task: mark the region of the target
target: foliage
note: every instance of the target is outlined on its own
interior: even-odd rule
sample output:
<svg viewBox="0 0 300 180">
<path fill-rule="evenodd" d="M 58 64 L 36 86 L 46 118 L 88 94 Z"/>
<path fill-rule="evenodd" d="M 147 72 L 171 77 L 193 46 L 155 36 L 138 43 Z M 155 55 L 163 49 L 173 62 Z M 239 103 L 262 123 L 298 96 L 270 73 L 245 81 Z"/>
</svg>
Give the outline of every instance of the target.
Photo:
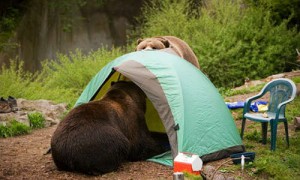
<svg viewBox="0 0 300 180">
<path fill-rule="evenodd" d="M 256 1 L 251 0 L 247 0 L 246 2 L 252 5 L 257 6 L 261 6 L 267 9 L 271 12 L 271 17 L 274 22 L 274 23 L 279 24 L 285 20 L 289 20 L 288 25 L 289 27 L 293 27 L 298 26 L 298 30 L 300 27 L 300 10 L 299 12 L 300 6 L 300 1 L 296 0 L 283 0 L 285 1 L 279 0 L 254 0 Z"/>
<path fill-rule="evenodd" d="M 12 95 L 15 97 L 27 97 L 31 94 L 33 93 L 29 86 L 31 83 L 33 76 L 32 74 L 23 70 L 23 62 L 18 62 L 18 60 L 11 60 L 10 62 L 10 66 L 8 67 L 4 65 L 2 66 L 0 74 L 0 79 L 1 85 L 0 92 L 1 96 L 4 96 L 9 97 L 7 96 Z"/>
<path fill-rule="evenodd" d="M 76 10 L 83 6 L 85 6 L 87 2 L 85 1 L 87 0 L 75 0 L 61 1 L 55 0 L 53 1 L 49 1 L 49 7 L 51 11 L 57 10 L 60 15 L 61 19 L 61 23 L 63 24 L 62 29 L 65 32 L 71 32 L 72 28 L 81 17 L 76 16 L 75 12 L 77 12 Z"/>
<path fill-rule="evenodd" d="M 144 37 L 163 35 L 174 35 L 186 41 L 192 48 L 198 57 L 201 68 L 215 85 L 219 87 L 234 87 L 242 84 L 245 78 L 256 79 L 266 77 L 273 74 L 291 70 L 294 66 L 296 60 L 295 48 L 300 44 L 300 34 L 294 29 L 287 29 L 287 21 L 283 21 L 277 25 L 272 22 L 270 12 L 262 7 L 245 6 L 241 0 L 232 1 L 218 0 L 206 1 L 205 5 L 200 9 L 201 15 L 198 17 L 186 12 L 188 2 L 186 0 L 180 1 L 175 1 L 168 0 L 164 1 L 153 1 L 144 8 L 143 24 L 141 34 Z"/>
<path fill-rule="evenodd" d="M 59 99 L 63 102 L 74 104 L 76 99 L 77 99 L 85 87 L 95 74 L 105 65 L 109 62 L 117 57 L 122 55 L 123 51 L 121 49 L 117 48 L 110 50 L 103 48 L 93 52 L 89 53 L 88 55 L 84 55 L 79 51 L 70 54 L 69 56 L 61 54 L 58 55 L 58 61 L 45 61 L 43 64 L 43 69 L 38 78 L 38 81 L 42 84 L 45 91 L 49 91 L 46 96 L 43 94 L 40 95 L 49 99 Z M 60 93 L 56 93 L 56 89 Z M 65 95 L 63 91 L 65 91 Z"/>
<path fill-rule="evenodd" d="M 28 114 L 28 118 L 30 123 L 30 126 L 25 125 L 24 123 L 18 122 L 18 121 L 14 119 L 9 121 L 8 123 L 4 125 L 0 125 L 0 137 L 5 137 L 3 138 L 27 134 L 31 132 L 31 128 L 32 129 L 42 128 L 45 127 L 45 120 L 42 114 L 38 112 L 34 113 L 32 113 Z"/>
<path fill-rule="evenodd" d="M 125 52 L 118 48 L 110 50 L 103 48 L 96 51 L 91 52 L 87 55 L 83 55 L 79 50 L 68 55 L 59 54 L 57 60 L 48 60 L 44 61 L 41 71 L 34 74 L 23 71 L 23 65 L 22 61 L 18 62 L 12 60 L 9 67 L 2 66 L 2 70 L 0 73 L 0 79 L 1 85 L 0 92 L 1 96 L 13 96 L 17 98 L 21 97 L 28 99 L 47 99 L 59 103 L 64 102 L 72 106 L 76 103 L 75 102 L 85 87 L 95 74 L 106 64 L 110 61 L 123 54 Z"/>
<path fill-rule="evenodd" d="M 189 173 L 190 172 L 183 172 L 184 178 L 184 179 L 189 180 L 203 180 L 202 176 Z M 175 177 L 174 179 L 176 179 Z"/>
<path fill-rule="evenodd" d="M 53 1 L 49 1 L 48 5 L 50 10 L 52 11 L 57 10 L 60 16 L 61 22 L 63 25 L 62 30 L 65 32 L 71 32 L 72 28 L 77 25 L 75 24 L 80 20 L 84 18 L 84 17 L 79 16 L 76 14 L 75 13 L 82 8 L 88 6 L 89 2 L 90 3 L 94 5 L 96 4 L 97 8 L 104 6 L 107 2 L 107 0 L 93 0 L 96 2 L 94 3 L 93 1 L 81 0 L 71 0 L 65 1 L 55 0 L 51 0 Z M 37 3 L 40 3 L 40 1 L 37 1 Z"/>
<path fill-rule="evenodd" d="M 30 127 L 34 129 L 43 128 L 45 127 L 45 119 L 42 114 L 38 112 L 33 112 L 35 113 L 31 113 L 27 115 L 30 123 Z"/>
<path fill-rule="evenodd" d="M 30 131 L 30 127 L 26 125 L 15 120 L 11 120 L 7 125 L 0 125 L 0 137 L 10 137 L 19 135 L 28 134 Z"/>
<path fill-rule="evenodd" d="M 2 16 L 0 16 L 0 51 L 6 50 L 17 47 L 19 45 L 16 43 L 12 42 L 11 43 L 9 39 L 12 37 L 20 20 L 21 14 L 19 8 L 13 7 L 11 4 L 11 6 L 4 10 L 2 10 Z"/>
</svg>

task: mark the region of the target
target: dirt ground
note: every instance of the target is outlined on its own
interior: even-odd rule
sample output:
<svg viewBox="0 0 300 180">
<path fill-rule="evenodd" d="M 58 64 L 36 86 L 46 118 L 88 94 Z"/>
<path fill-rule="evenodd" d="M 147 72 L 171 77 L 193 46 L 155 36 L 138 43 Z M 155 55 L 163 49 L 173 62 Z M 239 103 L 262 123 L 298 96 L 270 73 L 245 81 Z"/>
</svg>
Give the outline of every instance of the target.
<svg viewBox="0 0 300 180">
<path fill-rule="evenodd" d="M 0 180 L 10 180 L 26 179 L 30 180 L 41 179 L 94 179 L 101 180 L 99 179 L 134 180 L 142 179 L 147 180 L 156 179 L 173 179 L 173 169 L 170 167 L 151 162 L 144 161 L 142 162 L 128 162 L 121 166 L 118 171 L 98 176 L 89 176 L 82 174 L 62 171 L 58 171 L 52 159 L 51 154 L 45 154 L 49 147 L 52 134 L 56 128 L 56 126 L 52 126 L 52 127 L 36 130 L 27 135 L 8 138 L 0 138 Z M 229 158 L 209 163 L 204 166 L 210 165 L 210 166 L 215 168 L 229 166 L 232 164 Z M 228 173 L 223 175 L 225 177 L 230 177 L 241 176 L 239 172 L 235 172 L 235 174 Z M 215 169 L 210 169 L 211 175 L 213 174 Z M 216 178 L 221 173 L 215 173 Z"/>
<path fill-rule="evenodd" d="M 118 171 L 100 176 L 88 176 L 81 174 L 59 171 L 57 170 L 50 154 L 44 155 L 49 147 L 52 134 L 56 128 L 56 126 L 33 131 L 31 134 L 27 135 L 10 138 L 0 138 L 0 179 L 72 179 L 172 179 L 172 168 L 154 163 L 150 162 L 137 162 L 124 164 Z"/>
</svg>

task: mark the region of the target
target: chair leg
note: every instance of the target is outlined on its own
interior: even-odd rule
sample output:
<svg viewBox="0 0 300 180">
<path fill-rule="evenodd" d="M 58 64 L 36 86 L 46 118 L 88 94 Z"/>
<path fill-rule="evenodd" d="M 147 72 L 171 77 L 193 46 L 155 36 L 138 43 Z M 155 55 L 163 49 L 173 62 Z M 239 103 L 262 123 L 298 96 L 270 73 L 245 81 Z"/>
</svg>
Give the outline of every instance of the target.
<svg viewBox="0 0 300 180">
<path fill-rule="evenodd" d="M 263 122 L 261 123 L 262 129 L 262 144 L 266 144 L 267 138 L 267 132 L 268 126 L 268 122 Z"/>
<path fill-rule="evenodd" d="M 288 122 L 286 121 L 284 121 L 284 123 L 286 138 L 287 145 L 289 148 L 289 139 L 288 126 Z"/>
<path fill-rule="evenodd" d="M 276 120 L 270 122 L 271 130 L 271 150 L 274 151 L 275 151 L 276 147 L 276 143 L 277 131 L 277 122 L 274 121 Z"/>
<path fill-rule="evenodd" d="M 243 118 L 242 121 L 241 134 L 240 135 L 243 140 L 244 131 L 246 122 L 246 118 Z"/>
</svg>

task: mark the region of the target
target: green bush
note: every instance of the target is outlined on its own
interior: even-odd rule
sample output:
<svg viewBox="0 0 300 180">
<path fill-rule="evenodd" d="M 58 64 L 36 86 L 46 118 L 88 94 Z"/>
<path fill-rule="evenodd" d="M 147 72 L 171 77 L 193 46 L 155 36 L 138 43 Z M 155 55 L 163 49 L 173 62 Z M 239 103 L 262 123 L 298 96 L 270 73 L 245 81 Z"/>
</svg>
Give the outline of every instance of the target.
<svg viewBox="0 0 300 180">
<path fill-rule="evenodd" d="M 43 68 L 37 79 L 37 80 L 42 86 L 43 91 L 40 90 L 39 97 L 43 97 L 47 99 L 54 100 L 59 100 L 59 102 L 66 102 L 74 106 L 74 103 L 88 83 L 107 63 L 122 55 L 125 52 L 119 48 L 115 48 L 110 50 L 103 48 L 96 51 L 91 52 L 87 55 L 83 55 L 78 49 L 75 53 L 70 53 L 69 55 L 59 54 L 58 56 L 58 60 L 54 61 L 45 61 L 42 66 Z"/>
<path fill-rule="evenodd" d="M 30 131 L 31 130 L 29 126 L 26 125 L 15 120 L 11 120 L 7 125 L 0 125 L 0 137 L 10 137 L 19 135 L 28 134 Z"/>
<path fill-rule="evenodd" d="M 20 9 L 18 9 L 14 7 L 10 7 L 8 8 L 2 8 L 1 12 L 0 21 L 0 51 L 7 52 L 11 51 L 18 47 L 18 44 L 14 42 L 11 42 L 10 40 L 14 34 L 20 20 L 22 16 L 19 10 Z M 11 4 L 13 3 L 8 3 Z"/>
<path fill-rule="evenodd" d="M 27 89 L 30 84 L 32 80 L 33 76 L 32 74 L 23 70 L 23 63 L 22 61 L 18 63 L 18 59 L 14 60 L 10 60 L 10 67 L 4 66 L 1 67 L 0 75 L 0 79 L 1 85 L 0 92 L 1 96 L 6 97 L 10 95 L 12 95 L 16 97 L 25 97 L 32 93 L 34 93 L 27 90 Z"/>
<path fill-rule="evenodd" d="M 0 92 L 1 96 L 8 97 L 9 95 L 18 98 L 33 99 L 31 100 L 40 99 L 46 99 L 51 100 L 57 103 L 65 102 L 72 106 L 76 103 L 75 102 L 85 87 L 95 74 L 106 64 L 116 58 L 122 55 L 125 51 L 119 48 L 115 48 L 110 51 L 104 48 L 91 52 L 85 56 L 79 50 L 68 55 L 58 54 L 58 60 L 44 60 L 41 71 L 34 74 L 23 71 L 23 64 L 21 60 L 18 64 L 16 60 L 12 60 L 9 67 L 2 66 L 2 71 L 0 71 L 0 79 L 1 85 Z"/>
<path fill-rule="evenodd" d="M 30 127 L 34 129 L 43 128 L 45 127 L 45 119 L 42 114 L 38 112 L 33 112 L 35 113 L 31 113 L 27 115 L 29 120 L 30 126 Z"/>
<path fill-rule="evenodd" d="M 246 2 L 251 4 L 252 5 L 256 6 L 260 6 L 266 9 L 270 10 L 272 19 L 273 19 L 276 24 L 280 24 L 283 20 L 289 19 L 288 27 L 293 27 L 297 26 L 298 30 L 300 30 L 299 24 L 300 22 L 300 14 L 299 7 L 300 9 L 300 4 L 298 0 L 283 0 L 285 1 L 279 0 L 254 0 L 256 1 L 250 0 L 246 0 Z"/>
<path fill-rule="evenodd" d="M 275 26 L 268 10 L 261 7 L 250 6 L 239 0 L 234 1 L 218 0 L 205 1 L 205 5 L 200 8 L 200 16 L 194 16 L 187 12 L 188 0 L 178 1 L 165 0 L 167 1 L 156 1 L 144 7 L 143 26 L 139 31 L 143 37 L 162 35 L 174 35 L 186 41 L 192 48 L 198 57 L 201 68 L 215 85 L 219 87 L 233 87 L 243 84 L 246 77 L 253 79 L 263 78 L 273 74 L 289 71 L 295 67 L 296 57 L 296 53 L 295 49 L 300 46 L 300 34 L 294 29 L 287 29 L 287 19 Z"/>
</svg>

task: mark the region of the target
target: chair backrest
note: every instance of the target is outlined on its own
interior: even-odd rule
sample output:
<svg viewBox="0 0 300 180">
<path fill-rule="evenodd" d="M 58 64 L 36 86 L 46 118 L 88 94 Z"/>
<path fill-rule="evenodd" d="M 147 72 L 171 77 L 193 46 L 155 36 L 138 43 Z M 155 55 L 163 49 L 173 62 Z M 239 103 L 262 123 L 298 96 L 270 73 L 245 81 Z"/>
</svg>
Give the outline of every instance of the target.
<svg viewBox="0 0 300 180">
<path fill-rule="evenodd" d="M 281 103 L 289 100 L 290 101 L 294 99 L 296 95 L 296 86 L 295 86 L 294 82 L 289 79 L 284 78 L 281 78 L 273 80 L 272 81 L 266 84 L 262 90 L 264 95 L 266 92 L 270 92 L 270 97 L 268 107 L 268 112 L 276 113 L 276 110 L 279 104 Z M 280 113 L 281 115 L 285 115 L 285 104 L 281 109 Z"/>
</svg>

